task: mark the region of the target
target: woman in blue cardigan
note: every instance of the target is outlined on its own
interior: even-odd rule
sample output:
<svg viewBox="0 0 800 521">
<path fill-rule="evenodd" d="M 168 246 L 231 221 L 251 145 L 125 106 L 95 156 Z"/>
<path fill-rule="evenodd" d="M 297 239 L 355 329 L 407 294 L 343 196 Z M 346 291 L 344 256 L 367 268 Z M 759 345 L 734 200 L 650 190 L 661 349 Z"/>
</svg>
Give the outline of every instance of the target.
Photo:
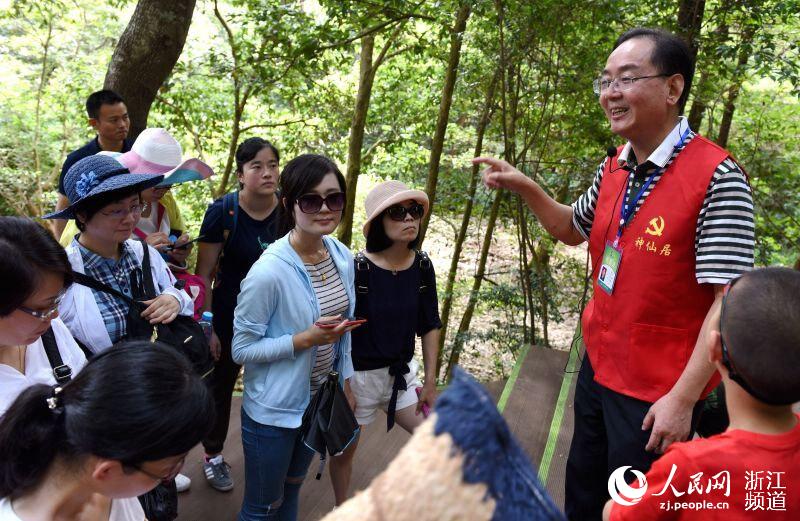
<svg viewBox="0 0 800 521">
<path fill-rule="evenodd" d="M 271 519 L 292 520 L 297 518 L 299 490 L 314 453 L 304 445 L 300 431 L 303 413 L 331 370 L 337 370 L 344 379 L 344 390 L 352 408 L 354 404 L 349 382 L 353 369 L 350 353 L 350 331 L 355 327 L 347 323 L 346 318 L 352 316 L 355 302 L 353 257 L 346 246 L 329 236 L 339 224 L 346 199 L 346 181 L 334 162 L 323 156 L 307 154 L 288 162 L 281 174 L 280 239 L 270 245 L 243 280 L 234 317 L 233 360 L 245 366 L 242 414 L 242 436 L 245 460 L 245 492 L 239 521 Z M 335 327 L 317 327 L 319 322 L 335 322 Z M 339 367 L 332 367 L 339 352 Z"/>
</svg>

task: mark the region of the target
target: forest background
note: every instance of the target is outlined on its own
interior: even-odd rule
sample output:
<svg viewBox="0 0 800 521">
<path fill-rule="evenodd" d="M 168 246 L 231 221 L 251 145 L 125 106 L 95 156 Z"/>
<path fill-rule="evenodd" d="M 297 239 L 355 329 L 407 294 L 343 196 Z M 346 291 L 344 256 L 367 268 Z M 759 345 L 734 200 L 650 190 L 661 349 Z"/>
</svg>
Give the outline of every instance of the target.
<svg viewBox="0 0 800 521">
<path fill-rule="evenodd" d="M 338 237 L 355 248 L 362 247 L 363 197 L 372 185 L 384 179 L 398 179 L 429 191 L 434 215 L 425 225 L 423 248 L 434 258 L 443 323 L 440 380 L 459 362 L 486 380 L 506 376 L 522 346 L 533 344 L 569 349 L 585 290 L 585 248 L 566 248 L 550 239 L 515 195 L 486 191 L 469 159 L 480 154 L 502 157 L 521 168 L 561 202 L 571 203 L 586 189 L 608 146 L 621 143 L 611 132 L 591 87 L 619 33 L 636 26 L 658 26 L 677 32 L 690 42 L 699 62 L 686 111 L 691 127 L 728 148 L 746 169 L 754 192 L 758 265 L 795 264 L 800 248 L 800 175 L 800 1 L 745 0 L 608 0 L 586 1 L 546 0 L 385 0 L 339 1 L 317 0 L 0 0 L 0 214 L 42 216 L 55 206 L 57 177 L 66 154 L 92 137 L 84 109 L 86 95 L 105 86 L 125 96 L 131 116 L 133 138 L 145 127 L 166 127 L 183 144 L 185 155 L 200 157 L 217 171 L 212 180 L 173 188 L 194 237 L 208 202 L 235 187 L 233 151 L 244 138 L 260 135 L 276 144 L 284 161 L 306 151 L 330 155 L 347 173 L 349 201 Z"/>
</svg>

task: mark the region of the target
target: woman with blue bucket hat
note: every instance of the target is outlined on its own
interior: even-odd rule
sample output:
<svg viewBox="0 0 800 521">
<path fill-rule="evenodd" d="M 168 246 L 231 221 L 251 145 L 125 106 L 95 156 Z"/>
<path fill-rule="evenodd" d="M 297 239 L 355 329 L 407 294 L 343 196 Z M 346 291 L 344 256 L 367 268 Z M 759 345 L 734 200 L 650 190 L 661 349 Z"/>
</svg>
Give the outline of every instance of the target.
<svg viewBox="0 0 800 521">
<path fill-rule="evenodd" d="M 129 239 L 142 211 L 141 191 L 161 183 L 164 175 L 144 174 L 133 174 L 112 157 L 97 155 L 81 159 L 69 169 L 64 179 L 65 191 L 71 205 L 63 210 L 46 215 L 46 219 L 75 219 L 80 232 L 65 249 L 73 269 L 109 286 L 128 297 L 135 297 L 136 285 L 141 286 L 141 270 L 144 251 L 143 243 Z M 75 283 L 68 290 L 59 308 L 63 320 L 75 338 L 94 354 L 103 351 L 127 336 L 128 302 L 114 295 Z M 171 322 L 179 314 L 192 315 L 192 302 L 188 295 L 174 287 L 175 280 L 166 264 L 156 250 L 148 246 L 151 269 L 150 273 L 157 297 L 145 302 L 148 306 L 141 314 L 153 324 Z"/>
</svg>

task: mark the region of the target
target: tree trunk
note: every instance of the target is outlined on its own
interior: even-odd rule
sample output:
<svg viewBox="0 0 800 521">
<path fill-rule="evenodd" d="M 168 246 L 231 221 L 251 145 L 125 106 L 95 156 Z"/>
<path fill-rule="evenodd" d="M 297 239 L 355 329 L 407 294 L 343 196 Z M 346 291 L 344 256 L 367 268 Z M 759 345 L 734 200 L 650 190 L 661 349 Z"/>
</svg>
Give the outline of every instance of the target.
<svg viewBox="0 0 800 521">
<path fill-rule="evenodd" d="M 131 124 L 129 137 L 134 139 L 146 127 L 149 111 L 159 89 L 172 70 L 182 51 L 189 29 L 196 0 L 174 0 L 167 2 L 156 0 L 139 0 L 131 20 L 120 38 L 112 56 L 105 79 L 104 88 L 116 91 L 124 98 L 128 109 Z"/>
<path fill-rule="evenodd" d="M 449 115 L 458 68 L 463 37 L 471 10 L 471 1 L 464 1 L 460 6 L 456 16 L 456 20 L 451 33 L 450 44 L 450 50 L 436 127 L 432 142 L 427 180 L 425 189 L 430 201 L 430 209 L 420 226 L 419 245 L 423 243 L 435 203 L 439 169 L 445 136 L 448 124 Z"/>
<path fill-rule="evenodd" d="M 370 102 L 372 88 L 375 76 L 373 66 L 373 53 L 375 38 L 373 33 L 362 38 L 359 81 L 354 112 L 350 130 L 346 175 L 347 199 L 344 213 L 339 228 L 339 240 L 350 247 L 352 237 L 352 229 L 357 183 L 361 168 L 362 151 L 366 121 Z"/>
<path fill-rule="evenodd" d="M 704 14 L 705 0 L 681 0 L 679 7 L 678 18 L 678 30 L 681 35 L 689 45 L 692 52 L 692 58 L 696 59 L 698 53 L 699 45 L 698 38 L 700 34 Z"/>
<path fill-rule="evenodd" d="M 705 68 L 700 75 L 699 80 L 694 85 L 694 95 L 688 117 L 688 123 L 690 128 L 697 132 L 699 132 L 707 105 L 704 95 L 702 91 L 705 87 L 708 79 L 708 74 Z"/>
<path fill-rule="evenodd" d="M 745 77 L 745 69 L 751 53 L 751 45 L 755 32 L 755 26 L 749 24 L 744 30 L 741 41 L 737 63 L 733 76 L 733 82 L 728 90 L 725 102 L 718 135 L 716 142 L 723 148 L 727 146 L 736 101 L 740 92 L 743 81 Z"/>
<path fill-rule="evenodd" d="M 487 222 L 481 253 L 466 309 L 463 315 L 451 349 L 446 372 L 446 379 L 448 379 L 452 373 L 453 368 L 458 364 L 461 351 L 465 342 L 465 336 L 469 329 L 473 313 L 478 300 L 481 284 L 484 278 L 486 263 L 491 245 L 495 224 L 497 219 L 501 202 L 505 193 L 503 190 L 497 190 L 494 199 Z"/>
<path fill-rule="evenodd" d="M 475 195 L 480 177 L 480 165 L 472 165 L 471 179 L 461 224 L 455 243 L 446 285 L 442 307 L 441 320 L 442 326 L 439 337 L 439 345 L 436 372 L 438 378 L 443 360 L 443 353 L 450 313 L 454 296 L 453 288 L 464 243 L 469 227 Z M 491 81 L 487 90 L 483 111 L 478 122 L 476 143 L 474 151 L 474 157 L 481 156 L 484 135 L 491 116 L 497 82 L 501 71 L 498 69 Z"/>
</svg>

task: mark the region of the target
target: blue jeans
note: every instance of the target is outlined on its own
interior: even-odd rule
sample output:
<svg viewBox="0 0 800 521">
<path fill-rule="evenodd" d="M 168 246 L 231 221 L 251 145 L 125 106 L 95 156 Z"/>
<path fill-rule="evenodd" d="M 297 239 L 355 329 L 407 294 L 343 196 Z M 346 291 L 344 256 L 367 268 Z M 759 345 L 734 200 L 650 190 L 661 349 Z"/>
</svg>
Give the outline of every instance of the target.
<svg viewBox="0 0 800 521">
<path fill-rule="evenodd" d="M 303 443 L 299 428 L 292 429 L 260 424 L 248 416 L 242 408 L 241 417 L 242 425 L 241 429 L 245 464 L 245 489 L 242 507 L 238 517 L 238 521 L 257 521 L 268 520 L 295 521 L 297 517 L 299 491 L 308 468 L 315 453 Z"/>
</svg>

